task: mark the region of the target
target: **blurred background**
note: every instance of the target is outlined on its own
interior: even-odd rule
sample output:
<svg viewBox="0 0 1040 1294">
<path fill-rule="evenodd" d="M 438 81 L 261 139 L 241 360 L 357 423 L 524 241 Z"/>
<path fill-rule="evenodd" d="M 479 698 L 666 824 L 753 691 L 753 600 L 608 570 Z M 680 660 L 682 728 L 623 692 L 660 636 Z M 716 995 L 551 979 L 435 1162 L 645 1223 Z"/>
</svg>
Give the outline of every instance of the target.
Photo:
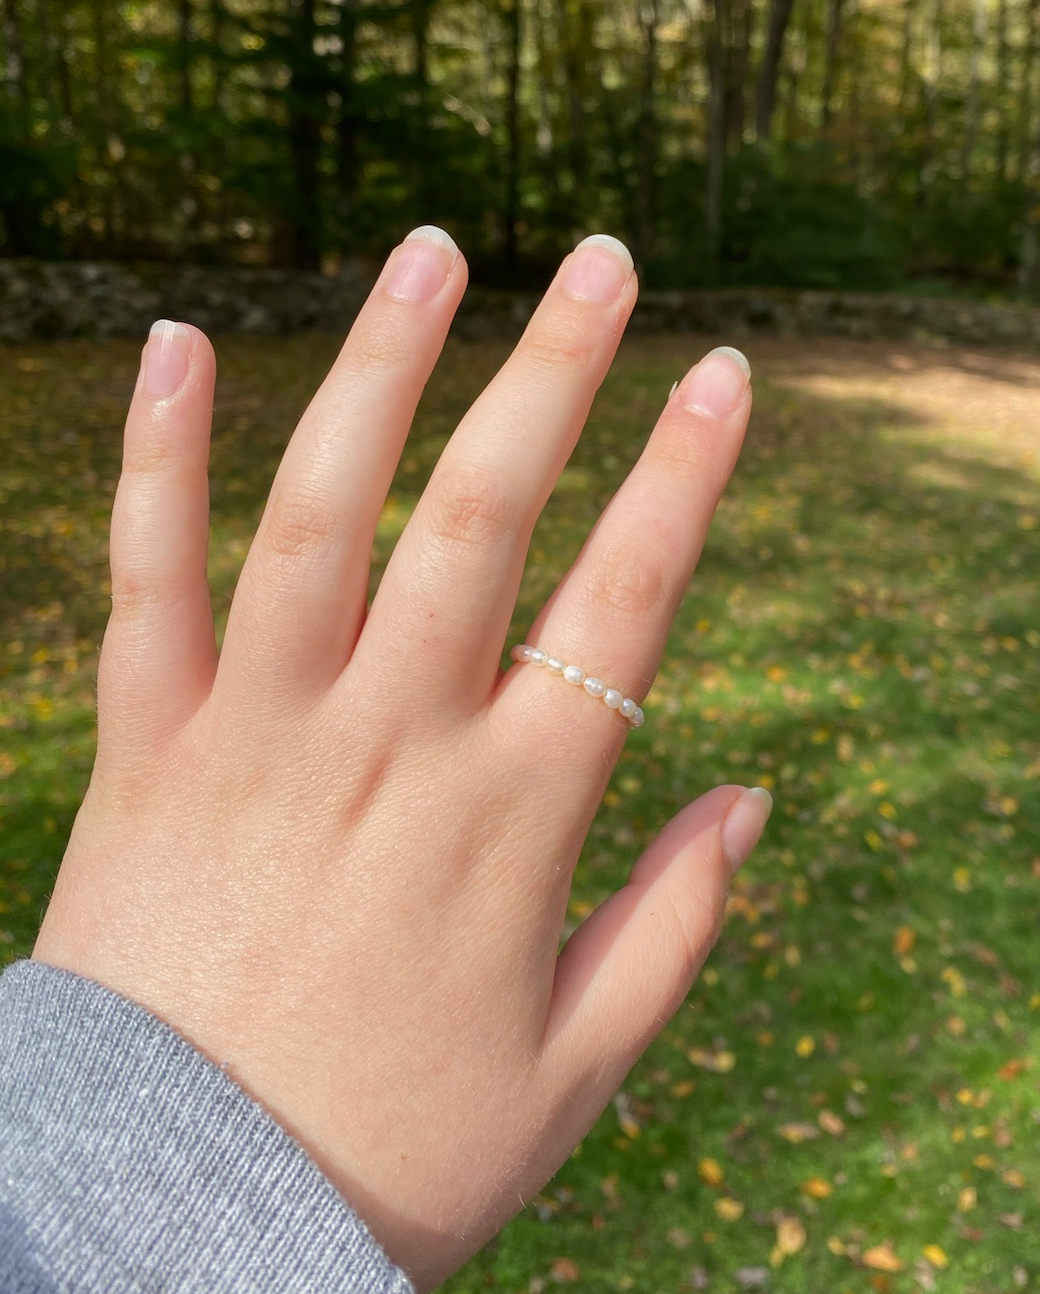
<svg viewBox="0 0 1040 1294">
<path fill-rule="evenodd" d="M 553 265 L 580 232 L 605 227 L 630 241 L 645 282 L 656 287 L 741 283 L 1031 294 L 1035 293 L 1040 166 L 1040 5 L 1033 0 L 498 0 L 486 4 L 414 0 L 0 0 L 0 254 L 22 256 L 223 262 L 333 269 L 343 258 L 384 253 L 407 227 L 427 221 L 445 223 L 466 248 L 479 282 L 516 284 Z"/>
<path fill-rule="evenodd" d="M 425 395 L 377 530 L 374 586 L 457 420 L 505 358 L 560 257 L 589 231 L 611 231 L 631 244 L 648 290 L 534 536 L 510 642 L 520 640 L 641 450 L 674 380 L 714 344 L 739 344 L 753 364 L 756 403 L 747 443 L 646 703 L 647 724 L 630 737 L 577 866 L 568 931 L 617 888 L 664 821 L 712 784 L 767 786 L 777 805 L 760 848 L 737 876 L 719 944 L 683 1006 L 556 1179 L 445 1288 L 453 1294 L 645 1291 L 649 1294 L 1003 1294 L 1040 1288 L 1040 307 L 1040 0 L 499 0 L 486 4 L 425 0 L 0 0 L 0 964 L 28 954 L 91 769 L 96 737 L 94 677 L 108 610 L 107 532 L 126 407 L 150 320 L 184 317 L 215 333 L 219 368 L 211 463 L 211 583 L 218 634 L 282 450 L 385 253 L 413 225 L 440 222 L 460 241 L 477 282 Z"/>
</svg>

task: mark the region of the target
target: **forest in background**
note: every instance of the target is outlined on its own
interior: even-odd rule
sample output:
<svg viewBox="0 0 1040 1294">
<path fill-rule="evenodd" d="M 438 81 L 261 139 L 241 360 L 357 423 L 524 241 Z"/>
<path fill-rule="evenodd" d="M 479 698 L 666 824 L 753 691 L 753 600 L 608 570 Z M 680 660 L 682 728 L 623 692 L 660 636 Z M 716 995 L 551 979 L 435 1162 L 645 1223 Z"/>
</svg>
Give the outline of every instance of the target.
<svg viewBox="0 0 1040 1294">
<path fill-rule="evenodd" d="M 466 249 L 476 280 L 499 285 L 536 281 L 583 233 L 604 229 L 626 238 L 649 285 L 759 284 L 952 291 L 1037 298 L 1040 169 L 1040 0 L 457 0 L 0 0 L 0 255 L 263 264 L 332 270 L 346 258 L 379 256 L 416 223 L 442 223 Z"/>
</svg>

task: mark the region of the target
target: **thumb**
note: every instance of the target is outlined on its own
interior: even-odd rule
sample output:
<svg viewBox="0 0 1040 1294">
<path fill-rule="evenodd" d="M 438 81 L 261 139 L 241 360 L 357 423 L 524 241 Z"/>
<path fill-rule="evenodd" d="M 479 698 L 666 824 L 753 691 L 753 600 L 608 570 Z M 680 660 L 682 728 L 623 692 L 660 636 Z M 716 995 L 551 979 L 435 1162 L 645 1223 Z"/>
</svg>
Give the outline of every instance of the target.
<svg viewBox="0 0 1040 1294">
<path fill-rule="evenodd" d="M 628 884 L 592 913 L 569 940 L 558 960 L 545 1045 L 557 1073 L 565 1083 L 577 1079 L 583 1106 L 598 1101 L 593 1118 L 646 1047 L 677 1010 L 718 936 L 732 875 L 755 847 L 773 806 L 768 791 L 732 786 L 718 787 L 682 810 L 665 828 L 636 863 Z"/>
</svg>

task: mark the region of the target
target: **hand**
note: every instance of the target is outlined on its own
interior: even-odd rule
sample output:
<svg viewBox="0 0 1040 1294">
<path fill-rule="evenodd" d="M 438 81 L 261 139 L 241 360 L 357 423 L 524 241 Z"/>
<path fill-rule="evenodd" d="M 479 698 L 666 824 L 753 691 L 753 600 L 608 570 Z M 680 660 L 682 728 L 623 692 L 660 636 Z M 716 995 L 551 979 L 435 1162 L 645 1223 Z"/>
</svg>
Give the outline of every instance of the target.
<svg viewBox="0 0 1040 1294">
<path fill-rule="evenodd" d="M 579 434 L 637 295 L 631 259 L 613 239 L 594 238 L 569 255 L 509 361 L 468 412 L 444 452 L 365 613 L 369 562 L 376 523 L 416 406 L 467 282 L 465 262 L 447 235 L 427 227 L 397 247 L 287 448 L 239 582 L 218 660 L 207 585 L 207 459 L 215 367 L 211 346 L 197 329 L 169 324 L 152 330 L 129 415 L 111 534 L 113 606 L 100 661 L 98 761 L 33 955 L 106 984 L 151 1009 L 222 1065 L 300 1141 L 422 1290 L 441 1280 L 478 1249 L 560 1165 L 684 996 L 715 939 L 731 874 L 755 844 L 769 810 L 767 793 L 721 786 L 680 812 L 636 864 L 629 886 L 598 908 L 557 955 L 573 867 L 630 725 L 601 701 L 527 663 L 499 670 L 532 528 Z M 744 362 L 716 351 L 689 373 L 667 402 L 645 451 L 526 637 L 642 701 L 740 445 L 752 403 Z"/>
</svg>

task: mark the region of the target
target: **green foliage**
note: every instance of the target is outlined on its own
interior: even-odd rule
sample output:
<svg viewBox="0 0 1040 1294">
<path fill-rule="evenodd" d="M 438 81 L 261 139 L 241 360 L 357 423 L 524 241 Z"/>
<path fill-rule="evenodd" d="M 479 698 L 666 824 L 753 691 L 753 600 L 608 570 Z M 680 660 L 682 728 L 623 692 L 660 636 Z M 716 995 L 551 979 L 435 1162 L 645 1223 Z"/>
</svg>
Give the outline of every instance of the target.
<svg viewBox="0 0 1040 1294">
<path fill-rule="evenodd" d="M 192 0 L 174 6 L 154 0 L 18 0 L 0 22 L 0 253 L 335 265 L 344 255 L 379 259 L 409 226 L 436 221 L 457 235 L 483 282 L 529 285 L 585 232 L 610 229 L 634 246 L 645 282 L 661 287 L 712 282 L 867 288 L 926 281 L 943 290 L 1032 292 L 1040 204 L 1040 34 L 1028 0 L 955 0 L 936 7 L 914 0 L 884 10 L 816 0 L 797 5 L 776 51 L 776 100 L 765 138 L 755 138 L 756 104 L 768 72 L 765 33 L 779 0 L 740 0 L 702 12 L 678 0 L 539 0 Z M 708 174 L 721 156 L 721 210 L 708 212 Z M 719 131 L 711 132 L 714 75 L 722 85 Z M 719 263 L 708 252 L 708 229 L 719 227 Z M 719 68 L 708 58 L 718 35 Z"/>
</svg>

